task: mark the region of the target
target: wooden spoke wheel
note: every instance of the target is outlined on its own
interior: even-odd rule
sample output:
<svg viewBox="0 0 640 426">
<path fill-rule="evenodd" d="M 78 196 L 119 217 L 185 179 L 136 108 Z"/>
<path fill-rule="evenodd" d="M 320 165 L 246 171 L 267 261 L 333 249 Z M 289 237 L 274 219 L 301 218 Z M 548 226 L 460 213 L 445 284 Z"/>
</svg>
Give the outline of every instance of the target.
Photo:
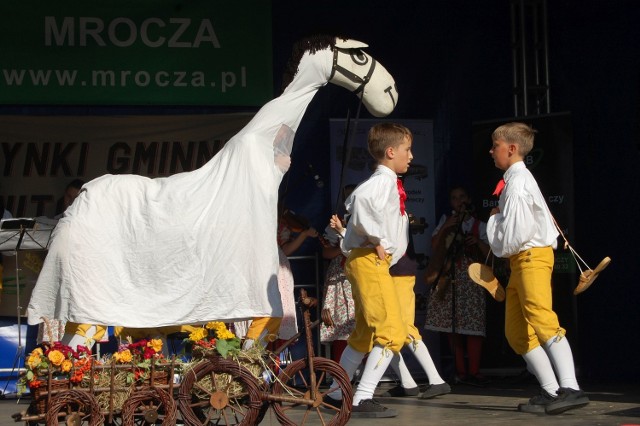
<svg viewBox="0 0 640 426">
<path fill-rule="evenodd" d="M 272 403 L 273 409 L 280 423 L 291 426 L 298 425 L 317 424 L 339 426 L 346 424 L 350 418 L 352 402 L 352 389 L 350 381 L 344 369 L 334 361 L 320 357 L 313 357 L 315 381 L 315 398 L 312 403 L 302 403 L 298 401 L 277 401 Z M 312 387 L 307 359 L 301 359 L 292 363 L 278 375 L 279 380 L 272 386 L 272 394 L 282 396 L 294 396 L 300 398 L 311 399 Z M 326 404 L 323 399 L 327 394 L 338 389 L 342 392 L 341 404 Z M 332 387 L 319 389 L 327 382 Z"/>
<path fill-rule="evenodd" d="M 177 405 L 171 395 L 166 391 L 162 389 L 148 387 L 132 393 L 123 406 L 121 414 L 123 426 L 138 426 L 153 425 L 172 426 L 176 424 Z"/>
<path fill-rule="evenodd" d="M 178 399 L 179 410 L 186 425 L 193 426 L 215 425 L 232 426 L 246 426 L 258 424 L 268 407 L 261 399 L 261 393 L 260 382 L 245 368 L 237 362 L 219 357 L 210 357 L 195 366 L 185 374 L 179 390 Z"/>
<path fill-rule="evenodd" d="M 66 390 L 57 394 L 52 398 L 46 414 L 46 426 L 57 426 L 62 422 L 67 426 L 96 426 L 104 424 L 104 417 L 96 400 L 90 393 L 78 390 Z"/>
</svg>

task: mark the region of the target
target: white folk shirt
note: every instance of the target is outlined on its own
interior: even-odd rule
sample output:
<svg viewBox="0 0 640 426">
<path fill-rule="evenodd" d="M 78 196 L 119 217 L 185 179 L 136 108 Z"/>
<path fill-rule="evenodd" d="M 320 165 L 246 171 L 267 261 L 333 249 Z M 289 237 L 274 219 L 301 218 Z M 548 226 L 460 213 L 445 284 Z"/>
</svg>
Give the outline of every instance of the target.
<svg viewBox="0 0 640 426">
<path fill-rule="evenodd" d="M 506 258 L 510 257 L 529 248 L 551 246 L 553 250 L 557 248 L 557 238 L 559 234 L 547 205 L 535 179 L 524 163 L 520 161 L 510 166 L 504 174 L 505 186 L 499 198 L 499 204 L 500 212 L 490 217 L 487 224 L 487 232 L 490 246 L 492 251 L 496 256 Z"/>
<path fill-rule="evenodd" d="M 391 265 L 395 264 L 405 253 L 408 245 L 408 214 L 400 214 L 400 205 L 396 173 L 385 166 L 379 165 L 370 178 L 359 185 L 345 202 L 345 206 L 350 217 L 341 247 L 344 253 L 348 254 L 353 248 L 373 248 L 380 244 L 388 254 L 392 255 Z"/>
</svg>

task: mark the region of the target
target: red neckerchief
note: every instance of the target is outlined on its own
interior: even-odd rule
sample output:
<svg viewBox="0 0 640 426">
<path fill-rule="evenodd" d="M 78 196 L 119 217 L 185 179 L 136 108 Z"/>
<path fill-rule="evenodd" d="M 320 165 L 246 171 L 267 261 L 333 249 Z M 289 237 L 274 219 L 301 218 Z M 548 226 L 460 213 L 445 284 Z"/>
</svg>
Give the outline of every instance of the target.
<svg viewBox="0 0 640 426">
<path fill-rule="evenodd" d="M 397 181 L 397 186 L 399 195 L 400 205 L 400 209 L 401 215 L 405 215 L 405 202 L 407 198 L 407 195 L 404 189 L 402 182 L 400 178 L 398 178 Z"/>
<path fill-rule="evenodd" d="M 500 179 L 498 182 L 492 195 L 499 196 L 503 190 L 505 186 L 505 182 L 504 179 Z"/>
</svg>

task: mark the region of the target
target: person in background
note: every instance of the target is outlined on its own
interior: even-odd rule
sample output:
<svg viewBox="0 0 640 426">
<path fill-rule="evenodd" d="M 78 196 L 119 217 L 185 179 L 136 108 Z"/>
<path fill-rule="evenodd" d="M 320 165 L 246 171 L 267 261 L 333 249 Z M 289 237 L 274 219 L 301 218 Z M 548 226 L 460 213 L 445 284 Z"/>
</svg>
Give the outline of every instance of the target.
<svg viewBox="0 0 640 426">
<path fill-rule="evenodd" d="M 347 344 L 347 339 L 355 327 L 355 308 L 351 285 L 345 274 L 344 267 L 346 259 L 340 247 L 340 240 L 344 235 L 344 225 L 337 214 L 332 216 L 325 230 L 324 238 L 327 243 L 322 248 L 323 257 L 330 260 L 327 270 L 323 289 L 324 295 L 322 304 L 323 312 L 331 318 L 332 325 L 328 326 L 322 321 L 320 329 L 320 341 L 324 344 L 331 344 L 331 358 L 338 363 L 342 353 Z M 351 184 L 343 188 L 343 199 L 348 198 L 357 185 Z"/>
<path fill-rule="evenodd" d="M 560 326 L 557 314 L 552 309 L 552 274 L 554 263 L 554 251 L 557 247 L 558 229 L 535 179 L 522 160 L 533 148 L 536 131 L 524 123 L 512 122 L 498 127 L 493 132 L 490 153 L 497 168 L 504 171 L 503 179 L 499 183 L 494 194 L 499 195 L 499 205 L 491 210 L 487 226 L 487 235 L 491 249 L 497 257 L 509 258 L 511 273 L 506 291 L 505 324 L 505 333 L 508 343 L 516 353 L 523 356 L 529 370 L 537 379 L 542 389 L 539 395 L 518 406 L 519 411 L 534 413 L 556 414 L 589 405 L 589 399 L 577 382 L 572 352 L 566 334 L 566 330 Z"/>
<path fill-rule="evenodd" d="M 410 341 L 405 350 L 410 352 L 414 355 L 425 372 L 429 383 L 426 389 L 421 394 L 417 384 L 413 378 L 404 361 L 402 354 L 395 355 L 390 365 L 400 380 L 400 384 L 388 390 L 381 395 L 385 397 L 406 397 L 417 396 L 421 399 L 429 399 L 450 393 L 451 389 L 450 385 L 443 380 L 436 367 L 418 329 L 415 325 L 415 293 L 414 289 L 416 280 L 417 265 L 413 240 L 410 233 L 407 251 L 389 271 L 394 280 L 398 297 L 401 302 L 402 318 L 407 328 Z"/>
<path fill-rule="evenodd" d="M 297 251 L 306 239 L 318 237 L 318 232 L 312 227 L 303 227 L 297 215 L 288 209 L 284 208 L 279 216 L 277 238 L 279 258 L 278 283 L 283 309 L 283 317 L 268 317 L 254 318 L 248 327 L 242 349 L 249 349 L 259 342 L 261 346 L 265 347 L 267 343 L 278 339 L 287 340 L 298 333 L 294 287 L 294 279 L 290 263 L 287 257 Z M 242 325 L 235 323 L 237 330 L 242 330 Z"/>
<path fill-rule="evenodd" d="M 489 251 L 489 246 L 486 233 L 486 224 L 475 217 L 472 201 L 466 189 L 461 186 L 453 186 L 449 192 L 451 214 L 442 216 L 432 235 L 432 251 L 435 258 L 446 259 L 442 266 L 442 280 L 433 284 L 428 304 L 425 329 L 447 333 L 455 365 L 455 382 L 482 386 L 488 381 L 479 373 L 483 339 L 486 335 L 486 295 L 484 289 L 471 280 L 468 273 L 468 266 L 475 262 L 484 262 Z"/>
<path fill-rule="evenodd" d="M 86 183 L 79 179 L 73 179 L 66 187 L 63 196 L 58 202 L 54 219 L 59 219 L 63 217 L 64 212 L 73 202 L 77 198 L 81 191 L 82 187 Z"/>
</svg>

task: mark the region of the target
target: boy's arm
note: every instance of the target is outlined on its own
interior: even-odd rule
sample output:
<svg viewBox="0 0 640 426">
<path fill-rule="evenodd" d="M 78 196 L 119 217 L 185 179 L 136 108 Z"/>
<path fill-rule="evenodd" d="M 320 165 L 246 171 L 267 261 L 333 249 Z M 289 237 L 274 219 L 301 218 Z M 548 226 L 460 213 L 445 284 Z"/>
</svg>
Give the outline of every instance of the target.
<svg viewBox="0 0 640 426">
<path fill-rule="evenodd" d="M 361 236 L 365 236 L 373 246 L 381 245 L 385 237 L 384 216 L 386 201 L 389 197 L 384 188 L 381 186 L 376 188 L 370 188 L 368 193 L 355 197 L 349 222 L 349 226 L 353 226 Z"/>
<path fill-rule="evenodd" d="M 518 194 L 508 195 L 502 212 L 499 208 L 492 209 L 491 214 L 492 214 L 487 223 L 487 236 L 491 249 L 496 256 L 501 257 L 509 257 L 518 253 L 525 243 L 529 241 L 534 237 L 536 229 L 533 212 L 533 203 L 525 196 Z"/>
</svg>

